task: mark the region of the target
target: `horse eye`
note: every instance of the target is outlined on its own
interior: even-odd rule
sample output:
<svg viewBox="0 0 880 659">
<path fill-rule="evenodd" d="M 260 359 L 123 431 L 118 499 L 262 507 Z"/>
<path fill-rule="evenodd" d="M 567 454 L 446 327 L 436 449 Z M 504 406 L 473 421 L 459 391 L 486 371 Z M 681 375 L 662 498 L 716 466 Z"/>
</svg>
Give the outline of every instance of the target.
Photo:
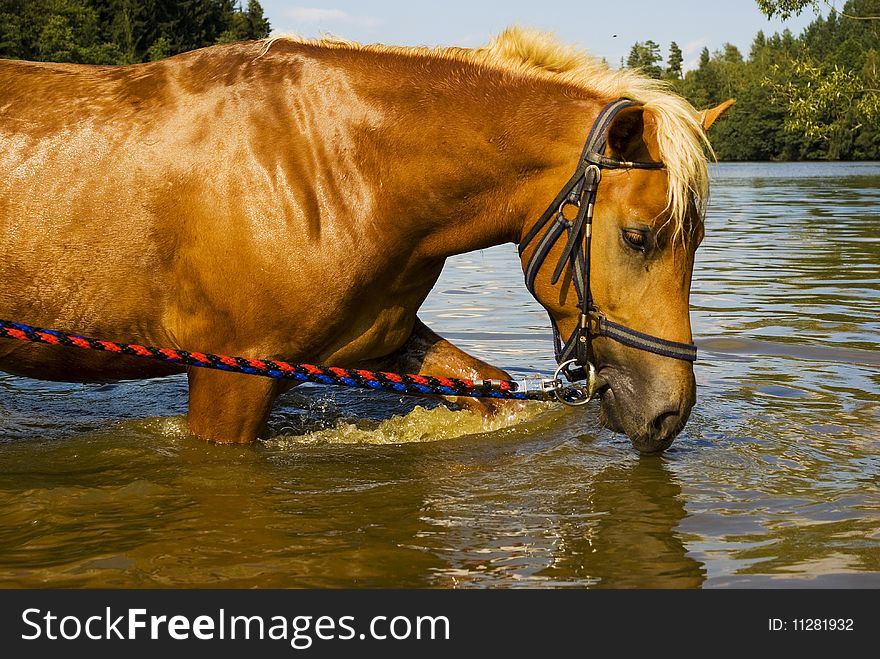
<svg viewBox="0 0 880 659">
<path fill-rule="evenodd" d="M 622 235 L 626 243 L 631 247 L 637 250 L 643 251 L 645 249 L 647 242 L 647 237 L 645 232 L 629 229 L 623 229 Z"/>
</svg>

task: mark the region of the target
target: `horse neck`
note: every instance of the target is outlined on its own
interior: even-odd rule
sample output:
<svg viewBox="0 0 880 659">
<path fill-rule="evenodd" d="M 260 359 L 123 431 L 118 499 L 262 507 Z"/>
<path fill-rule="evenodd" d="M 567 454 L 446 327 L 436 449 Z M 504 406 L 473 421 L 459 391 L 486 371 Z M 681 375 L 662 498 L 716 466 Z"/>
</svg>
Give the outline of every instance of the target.
<svg viewBox="0 0 880 659">
<path fill-rule="evenodd" d="M 417 251 L 431 258 L 441 258 L 508 242 L 519 243 L 524 223 L 536 220 L 573 171 L 589 125 L 598 108 L 598 101 L 581 98 L 555 82 L 441 60 L 424 62 L 410 60 L 392 71 L 390 87 L 372 92 L 381 96 L 385 119 L 382 131 L 374 131 L 384 160 L 382 170 L 390 173 L 380 182 L 386 197 L 396 198 L 402 205 L 393 210 L 397 222 L 408 222 L 408 232 L 422 237 Z"/>
</svg>

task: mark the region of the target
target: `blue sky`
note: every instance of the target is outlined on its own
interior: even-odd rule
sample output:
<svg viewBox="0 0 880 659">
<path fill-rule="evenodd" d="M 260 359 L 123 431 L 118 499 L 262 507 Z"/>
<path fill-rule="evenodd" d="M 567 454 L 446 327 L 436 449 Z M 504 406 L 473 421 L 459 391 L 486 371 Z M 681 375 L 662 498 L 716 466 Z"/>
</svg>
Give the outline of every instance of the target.
<svg viewBox="0 0 880 659">
<path fill-rule="evenodd" d="M 617 66 L 635 42 L 651 39 L 660 44 L 665 58 L 670 41 L 676 41 L 683 51 L 686 69 L 694 67 L 704 45 L 714 52 L 726 42 L 734 43 L 747 56 L 754 35 L 761 29 L 768 35 L 788 27 L 796 36 L 814 17 L 811 11 L 787 21 L 769 21 L 760 13 L 754 0 L 469 0 L 366 0 L 359 2 L 351 0 L 260 0 L 274 33 L 291 33 L 313 38 L 328 33 L 358 41 L 405 45 L 455 45 L 469 47 L 480 45 L 511 23 L 551 30 L 565 41 L 579 46 Z"/>
</svg>

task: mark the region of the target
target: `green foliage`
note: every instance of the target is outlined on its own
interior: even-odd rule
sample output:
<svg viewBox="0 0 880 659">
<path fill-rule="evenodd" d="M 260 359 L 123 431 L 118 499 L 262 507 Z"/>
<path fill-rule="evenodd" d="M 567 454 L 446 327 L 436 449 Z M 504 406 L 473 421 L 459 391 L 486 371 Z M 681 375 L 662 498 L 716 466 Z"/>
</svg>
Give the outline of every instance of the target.
<svg viewBox="0 0 880 659">
<path fill-rule="evenodd" d="M 675 41 L 670 43 L 669 51 L 669 55 L 667 59 L 667 67 L 665 71 L 665 76 L 667 79 L 678 80 L 682 78 L 682 74 L 683 54 L 680 48 Z"/>
<path fill-rule="evenodd" d="M 880 80 L 878 76 L 877 53 L 880 48 L 880 0 L 849 0 L 839 14 L 833 7 L 826 18 L 819 16 L 806 29 L 793 48 L 770 64 L 760 83 L 771 91 L 771 100 L 786 109 L 784 124 L 788 131 L 828 143 L 827 157 L 864 157 L 878 150 L 870 145 L 870 138 L 878 136 L 876 127 L 880 121 Z M 763 11 L 790 12 L 796 9 L 788 3 L 759 2 Z M 800 2 L 801 10 L 811 3 Z"/>
<path fill-rule="evenodd" d="M 214 44 L 249 39 L 259 39 L 268 36 L 270 27 L 258 0 L 249 0 L 245 10 L 234 0 L 0 0 L 0 57 L 32 60 L 103 64 L 126 64 L 147 61 Z"/>
<path fill-rule="evenodd" d="M 788 30 L 768 36 L 761 32 L 756 35 L 746 59 L 734 45 L 726 44 L 713 52 L 704 47 L 697 68 L 689 71 L 680 79 L 669 73 L 674 63 L 672 46 L 665 76 L 675 89 L 700 109 L 713 107 L 731 97 L 738 102 L 712 130 L 712 144 L 720 160 L 880 159 L 880 20 L 867 20 L 880 14 L 880 0 L 849 0 L 840 12 L 832 9 L 826 17 L 818 16 L 797 38 Z M 819 5 L 808 0 L 757 1 L 768 16 L 788 16 Z M 631 54 L 634 63 L 644 66 L 641 60 Z"/>
<path fill-rule="evenodd" d="M 257 0 L 249 0 L 248 7 L 245 12 L 234 12 L 231 17 L 230 25 L 218 38 L 218 43 L 225 43 L 249 39 L 259 39 L 268 36 L 270 29 L 268 20 L 264 17 L 262 8 Z"/>
<path fill-rule="evenodd" d="M 746 59 L 735 46 L 728 44 L 713 52 L 704 47 L 697 68 L 680 77 L 680 49 L 671 43 L 666 69 L 660 67 L 659 47 L 652 41 L 634 44 L 626 66 L 638 67 L 656 77 L 659 70 L 675 89 L 700 109 L 712 107 L 731 97 L 738 102 L 712 130 L 712 144 L 721 160 L 880 159 L 880 0 L 848 0 L 840 11 L 820 0 L 755 0 L 766 16 L 786 18 L 808 10 L 818 11 L 830 6 L 827 16 L 818 15 L 798 38 L 788 30 L 768 36 L 761 32 L 756 35 Z"/>
<path fill-rule="evenodd" d="M 816 0 L 756 0 L 762 12 L 770 18 L 777 16 L 782 19 L 786 19 L 794 15 L 799 15 L 805 8 L 810 7 L 818 13 L 819 9 L 819 2 Z"/>
<path fill-rule="evenodd" d="M 160 36 L 150 47 L 147 52 L 147 59 L 150 61 L 157 61 L 169 56 L 171 53 L 171 44 L 165 36 Z"/>
<path fill-rule="evenodd" d="M 649 40 L 643 43 L 638 42 L 632 46 L 627 61 L 627 67 L 640 69 L 644 73 L 655 78 L 661 78 L 663 70 L 659 64 L 662 60 L 660 53 L 660 46 L 653 41 Z"/>
</svg>

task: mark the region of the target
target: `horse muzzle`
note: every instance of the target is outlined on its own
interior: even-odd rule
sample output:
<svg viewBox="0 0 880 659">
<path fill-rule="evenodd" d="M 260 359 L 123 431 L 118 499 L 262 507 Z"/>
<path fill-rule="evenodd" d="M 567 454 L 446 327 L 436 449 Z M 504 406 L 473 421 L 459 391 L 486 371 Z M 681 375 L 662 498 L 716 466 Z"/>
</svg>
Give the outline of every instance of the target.
<svg viewBox="0 0 880 659">
<path fill-rule="evenodd" d="M 688 368 L 690 377 L 681 377 L 677 383 L 657 382 L 655 386 L 641 384 L 632 377 L 612 369 L 601 369 L 599 375 L 602 386 L 599 396 L 600 402 L 600 423 L 613 431 L 626 434 L 635 449 L 642 453 L 658 453 L 667 449 L 686 424 L 691 410 L 695 402 L 695 383 L 692 370 Z"/>
</svg>

